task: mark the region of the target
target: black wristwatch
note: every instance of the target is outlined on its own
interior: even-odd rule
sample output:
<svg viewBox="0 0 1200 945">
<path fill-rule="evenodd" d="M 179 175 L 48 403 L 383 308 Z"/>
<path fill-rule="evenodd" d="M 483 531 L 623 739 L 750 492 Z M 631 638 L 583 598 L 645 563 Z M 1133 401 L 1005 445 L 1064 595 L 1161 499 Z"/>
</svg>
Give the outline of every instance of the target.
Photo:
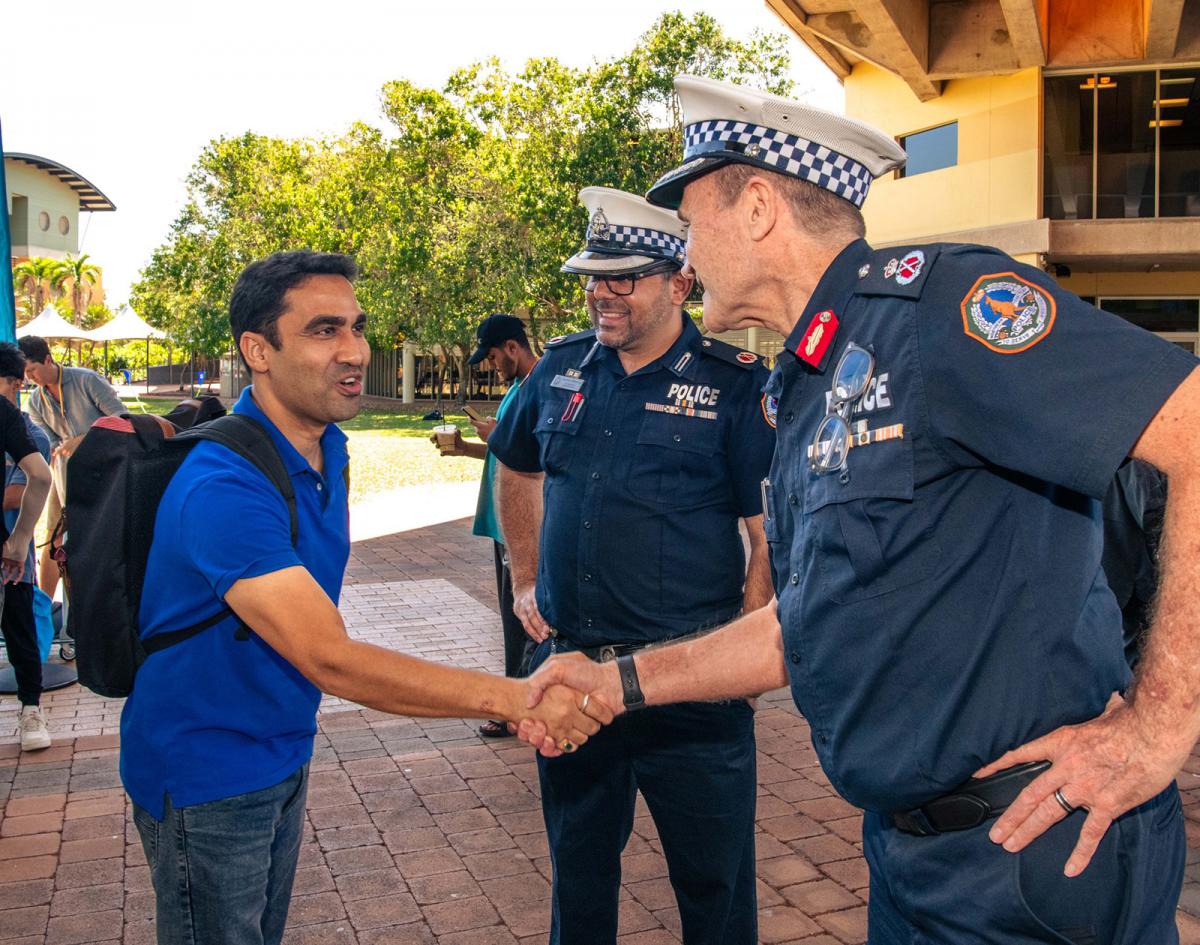
<svg viewBox="0 0 1200 945">
<path fill-rule="evenodd" d="M 645 702 L 632 654 L 625 654 L 617 658 L 616 662 L 623 692 L 623 703 L 626 710 L 631 711 L 645 708 Z"/>
</svg>

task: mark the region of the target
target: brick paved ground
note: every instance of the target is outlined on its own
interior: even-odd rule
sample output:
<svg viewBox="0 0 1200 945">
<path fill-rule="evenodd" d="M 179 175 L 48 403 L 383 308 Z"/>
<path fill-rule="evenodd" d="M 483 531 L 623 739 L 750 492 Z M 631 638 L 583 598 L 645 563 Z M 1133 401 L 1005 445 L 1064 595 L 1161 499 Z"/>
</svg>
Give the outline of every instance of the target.
<svg viewBox="0 0 1200 945">
<path fill-rule="evenodd" d="M 356 942 L 365 945 L 486 945 L 545 942 L 548 925 L 548 861 L 532 751 L 511 740 L 485 741 L 464 721 L 410 721 L 327 699 L 322 706 L 308 807 L 308 824 L 290 919 L 289 945 Z M 153 905 L 148 872 L 117 776 L 116 705 L 71 688 L 46 699 L 57 744 L 46 752 L 21 756 L 9 745 L 0 746 L 0 942 L 13 945 L 153 942 Z M 860 852 L 858 814 L 833 794 L 815 761 L 806 726 L 783 692 L 765 697 L 758 713 L 759 783 L 757 843 L 761 942 L 833 945 L 864 942 L 867 871 Z M 498 671 L 501 658 L 488 543 L 469 537 L 460 522 L 356 545 L 342 608 L 354 635 L 428 657 Z M 641 807 L 624 861 L 621 945 L 664 945 L 678 942 L 678 920 L 653 824 Z M 1179 919 L 1184 943 L 1200 944 L 1200 939 L 1200 816 L 1200 759 L 1195 756 L 1181 780 L 1189 818 L 1189 878 Z M 0 702 L 0 742 L 12 731 L 12 698 Z"/>
</svg>

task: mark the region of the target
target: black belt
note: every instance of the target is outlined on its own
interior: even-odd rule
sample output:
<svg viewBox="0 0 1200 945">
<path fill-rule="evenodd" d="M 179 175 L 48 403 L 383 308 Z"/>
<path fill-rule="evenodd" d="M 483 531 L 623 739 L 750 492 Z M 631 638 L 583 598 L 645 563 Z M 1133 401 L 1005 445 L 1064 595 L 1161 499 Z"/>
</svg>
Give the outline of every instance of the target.
<svg viewBox="0 0 1200 945">
<path fill-rule="evenodd" d="M 1010 806 L 1024 787 L 1050 767 L 1050 761 L 1038 761 L 1012 767 L 982 779 L 971 779 L 954 790 L 910 811 L 897 812 L 890 815 L 894 825 L 901 831 L 918 836 L 931 836 L 939 833 L 973 828 L 998 815 Z"/>
<path fill-rule="evenodd" d="M 609 644 L 587 647 L 577 645 L 562 637 L 557 635 L 551 638 L 551 646 L 552 652 L 579 652 L 596 662 L 608 662 L 614 660 L 618 657 L 644 649 L 653 644 L 648 642 L 628 644 Z"/>
</svg>

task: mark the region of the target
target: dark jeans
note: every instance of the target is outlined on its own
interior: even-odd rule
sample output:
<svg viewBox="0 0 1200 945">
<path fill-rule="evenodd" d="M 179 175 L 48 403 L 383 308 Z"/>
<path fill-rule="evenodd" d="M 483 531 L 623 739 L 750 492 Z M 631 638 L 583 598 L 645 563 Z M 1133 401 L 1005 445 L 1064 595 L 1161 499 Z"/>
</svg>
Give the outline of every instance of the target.
<svg viewBox="0 0 1200 945">
<path fill-rule="evenodd" d="M 23 583 L 4 585 L 0 616 L 0 631 L 2 631 L 8 660 L 13 668 L 17 684 L 19 702 L 23 705 L 38 705 L 42 688 L 42 665 L 37 640 L 36 626 L 33 611 L 33 584 Z"/>
<path fill-rule="evenodd" d="M 863 828 L 865 855 L 870 868 L 869 939 L 872 945 L 1029 945 L 1045 943 L 1060 945 L 1167 945 L 1178 942 L 1175 915 L 1184 876 L 1186 844 L 1179 794 L 1174 783 L 1156 797 L 1120 817 L 1110 826 L 1089 866 L 1080 876 L 1068 879 L 1061 872 L 1077 840 L 1087 812 L 1080 810 L 1055 824 L 1018 854 L 1009 853 L 986 837 L 992 821 L 974 829 L 918 838 L 901 832 L 879 814 L 866 813 Z"/>
<path fill-rule="evenodd" d="M 149 866 L 156 896 L 158 945 L 278 945 L 283 935 L 303 831 L 308 775 L 307 764 L 278 784 L 260 791 L 177 809 L 168 800 L 161 823 L 135 803 L 133 813 Z"/>
<path fill-rule="evenodd" d="M 756 768 L 753 711 L 744 700 L 726 703 L 688 703 L 653 707 L 621 716 L 587 741 L 577 752 L 554 759 L 537 758 L 553 874 L 550 945 L 613 945 L 617 935 L 622 852 L 632 832 L 636 794 L 640 789 L 656 826 L 679 908 L 684 945 L 756 945 L 757 919 L 754 859 Z M 546 645 L 539 647 L 535 663 L 550 650 Z"/>
<path fill-rule="evenodd" d="M 503 630 L 505 661 L 505 676 L 510 677 L 522 677 L 528 674 L 528 664 L 536 645 L 526 632 L 520 620 L 515 614 L 511 572 L 507 564 L 505 545 L 494 541 L 494 549 L 498 598 Z"/>
</svg>

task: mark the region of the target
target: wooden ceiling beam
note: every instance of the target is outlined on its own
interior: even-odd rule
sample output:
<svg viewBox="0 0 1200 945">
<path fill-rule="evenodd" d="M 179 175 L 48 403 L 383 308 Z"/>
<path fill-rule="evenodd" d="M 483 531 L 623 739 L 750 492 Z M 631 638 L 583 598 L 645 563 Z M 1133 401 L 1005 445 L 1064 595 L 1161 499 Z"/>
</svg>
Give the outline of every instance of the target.
<svg viewBox="0 0 1200 945">
<path fill-rule="evenodd" d="M 1175 56 L 1185 4 L 1185 0 L 1144 0 L 1145 34 L 1145 55 L 1148 60 L 1169 59 Z"/>
<path fill-rule="evenodd" d="M 828 68 L 841 80 L 847 79 L 853 67 L 837 48 L 827 42 L 817 33 L 808 27 L 808 15 L 795 0 L 766 0 L 767 5 L 786 26 L 799 37 Z"/>
<path fill-rule="evenodd" d="M 1045 66 L 1047 59 L 1046 29 L 1048 12 L 1048 0 L 999 0 L 1011 43 L 1016 53 L 1019 68 Z"/>
</svg>

